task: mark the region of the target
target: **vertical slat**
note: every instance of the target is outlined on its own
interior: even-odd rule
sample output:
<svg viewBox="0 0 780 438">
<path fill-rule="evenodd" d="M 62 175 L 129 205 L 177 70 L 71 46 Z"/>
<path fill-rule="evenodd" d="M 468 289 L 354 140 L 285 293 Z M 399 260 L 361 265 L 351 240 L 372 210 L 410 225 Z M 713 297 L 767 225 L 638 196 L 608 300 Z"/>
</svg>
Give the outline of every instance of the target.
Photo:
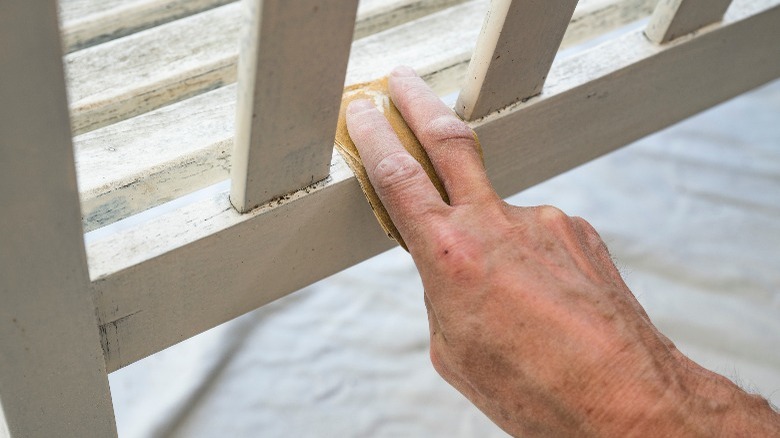
<svg viewBox="0 0 780 438">
<path fill-rule="evenodd" d="M 244 0 L 246 17 L 239 64 L 239 86 L 236 141 L 232 167 L 231 201 L 238 211 L 245 212 L 263 203 L 321 180 L 328 176 L 339 107 L 352 38 L 358 0 Z"/>
<path fill-rule="evenodd" d="M 108 437 L 116 435 L 112 406 L 87 267 L 82 232 L 56 8 L 55 0 L 1 0 L 0 5 L 0 176 L 0 407 L 4 424 L 0 426 L 0 434 L 13 437 Z"/>
<path fill-rule="evenodd" d="M 732 0 L 660 0 L 645 31 L 649 39 L 659 44 L 665 43 L 698 30 L 708 25 L 721 21 Z"/>
<path fill-rule="evenodd" d="M 516 102 L 539 94 L 577 4 L 577 0 L 540 1 L 536 0 L 492 0 L 467 73 L 466 81 L 457 101 L 456 110 L 460 116 L 467 120 L 474 120 Z"/>
</svg>

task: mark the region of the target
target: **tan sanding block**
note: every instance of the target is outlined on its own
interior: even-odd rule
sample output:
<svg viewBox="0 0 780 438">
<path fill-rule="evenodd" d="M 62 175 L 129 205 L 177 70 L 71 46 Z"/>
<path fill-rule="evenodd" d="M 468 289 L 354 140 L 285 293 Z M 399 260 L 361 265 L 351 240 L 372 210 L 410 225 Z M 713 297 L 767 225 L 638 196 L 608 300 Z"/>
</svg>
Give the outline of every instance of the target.
<svg viewBox="0 0 780 438">
<path fill-rule="evenodd" d="M 354 173 L 377 219 L 389 237 L 396 240 L 404 249 L 409 250 L 371 184 L 356 147 L 349 135 L 346 122 L 346 108 L 350 102 L 360 99 L 367 99 L 373 101 L 379 110 L 384 114 L 406 150 L 420 163 L 445 202 L 449 203 L 449 199 L 442 183 L 438 177 L 428 156 L 419 141 L 406 123 L 398 110 L 389 97 L 388 78 L 386 77 L 372 82 L 353 85 L 345 89 L 340 110 L 335 142 L 336 147 Z M 482 153 L 478 140 L 476 142 L 481 157 Z"/>
</svg>

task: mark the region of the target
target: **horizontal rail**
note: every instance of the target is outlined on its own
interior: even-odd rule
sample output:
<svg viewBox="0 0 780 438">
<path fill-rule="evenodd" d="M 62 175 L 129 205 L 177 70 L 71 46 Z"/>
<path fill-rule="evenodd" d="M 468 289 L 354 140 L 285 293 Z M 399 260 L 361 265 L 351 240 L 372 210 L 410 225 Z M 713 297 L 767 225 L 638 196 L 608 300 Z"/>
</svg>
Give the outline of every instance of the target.
<svg viewBox="0 0 780 438">
<path fill-rule="evenodd" d="M 225 192 L 88 245 L 90 269 L 108 370 L 117 369 L 242 314 L 392 247 L 374 218 L 355 179 L 338 156 L 334 156 L 330 179 L 242 215 L 232 210 Z M 489 175 L 500 195 L 508 196 L 665 127 L 780 76 L 780 26 L 780 0 L 736 0 L 720 27 L 710 27 L 695 38 L 683 38 L 661 47 L 649 41 L 640 29 L 553 64 L 543 95 L 472 123 L 482 141 Z"/>
<path fill-rule="evenodd" d="M 354 38 L 359 39 L 414 20 L 447 8 L 466 2 L 468 0 L 361 0 L 358 7 L 357 16 L 354 32 Z"/>
<path fill-rule="evenodd" d="M 228 178 L 233 138 L 236 92 L 235 85 L 230 85 L 101 129 L 78 136 L 74 139 L 77 151 L 77 162 L 85 230 L 92 230 Z M 473 0 L 353 43 L 347 84 L 371 80 L 384 74 L 399 63 L 414 66 L 439 93 L 453 92 L 463 77 L 482 23 L 481 18 L 487 6 L 486 0 Z M 652 12 L 656 0 L 583 0 L 575 12 L 563 41 L 563 46 L 569 46 L 647 16 Z"/>
<path fill-rule="evenodd" d="M 73 0 L 59 0 L 63 44 L 67 53 L 72 52 L 121 37 L 235 1 L 235 0 Z"/>
<path fill-rule="evenodd" d="M 65 58 L 67 68 L 72 125 L 74 134 L 85 133 L 203 93 L 236 81 L 239 33 L 241 21 L 241 4 L 231 3 L 132 35 L 72 53 Z M 457 2 L 453 0 L 435 2 L 424 7 L 425 2 L 411 2 L 407 0 L 383 0 L 379 8 L 379 0 L 371 0 L 358 18 L 356 26 L 364 36 L 405 22 Z"/>
<path fill-rule="evenodd" d="M 67 53 L 73 52 L 159 25 L 236 1 L 231 0 L 59 0 L 63 42 Z M 466 1 L 467 0 L 361 0 L 358 10 L 358 20 L 354 35 L 356 39 L 376 33 L 397 25 Z"/>
</svg>

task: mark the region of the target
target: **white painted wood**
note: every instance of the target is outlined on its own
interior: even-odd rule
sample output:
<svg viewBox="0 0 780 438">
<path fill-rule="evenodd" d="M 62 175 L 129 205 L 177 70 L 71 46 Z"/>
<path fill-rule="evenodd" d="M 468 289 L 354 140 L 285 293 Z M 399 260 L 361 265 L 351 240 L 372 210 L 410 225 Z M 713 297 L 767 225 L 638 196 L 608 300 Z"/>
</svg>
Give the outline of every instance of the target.
<svg viewBox="0 0 780 438">
<path fill-rule="evenodd" d="M 522 0 L 492 0 L 466 75 L 466 80 L 455 107 L 458 114 L 466 120 L 474 120 L 519 101 L 541 93 L 546 78 L 577 4 L 577 0 L 550 1 Z"/>
<path fill-rule="evenodd" d="M 235 1 L 232 0 L 71 0 L 59 0 L 62 25 L 62 37 L 66 52 L 71 52 L 124 36 Z"/>
<path fill-rule="evenodd" d="M 116 123 L 234 82 L 236 78 L 241 16 L 241 3 L 233 3 L 156 27 L 145 31 L 69 54 L 66 59 L 73 130 L 76 135 Z M 398 6 L 368 10 L 379 15 L 364 15 L 361 20 L 374 22 L 373 26 L 363 27 L 361 21 L 356 24 L 366 32 L 396 25 L 432 9 L 424 7 L 424 2 L 408 4 L 408 0 L 384 0 L 388 6 Z M 406 13 L 398 14 L 399 8 Z M 402 9 L 405 4 L 411 8 Z"/>
<path fill-rule="evenodd" d="M 3 412 L 0 434 L 12 437 L 98 436 L 107 437 L 116 435 L 110 394 L 91 293 L 82 234 L 68 117 L 56 5 L 54 1 L 3 0 L 0 4 L 0 157 L 0 351 L 0 408 Z"/>
<path fill-rule="evenodd" d="M 63 39 L 67 52 L 72 52 L 181 18 L 226 4 L 237 0 L 59 0 Z M 467 0 L 361 0 L 358 10 L 358 18 L 354 37 L 358 39 L 457 4 L 462 3 Z"/>
<path fill-rule="evenodd" d="M 638 20 L 642 19 L 650 15 L 655 7 L 657 0 L 580 0 L 577 5 L 561 44 L 562 49 L 567 47 L 609 32 Z"/>
<path fill-rule="evenodd" d="M 73 131 L 76 135 L 96 129 L 202 93 L 235 81 L 238 44 L 237 34 L 240 26 L 239 3 L 233 3 L 120 39 L 69 54 L 65 58 Z"/>
<path fill-rule="evenodd" d="M 337 6 L 328 0 L 310 0 L 292 2 L 288 0 L 244 0 L 245 14 L 240 57 L 235 141 L 231 174 L 231 202 L 238 211 L 246 212 L 263 203 L 324 179 L 328 174 L 358 4 L 358 0 L 341 0 Z"/>
<path fill-rule="evenodd" d="M 372 215 L 355 180 L 340 159 L 335 156 L 330 179 L 243 215 L 234 211 L 223 193 L 89 245 L 90 268 L 109 370 L 116 369 L 255 308 L 391 247 Z M 486 117 L 473 125 L 481 138 L 490 177 L 500 194 L 505 197 L 780 76 L 780 58 L 778 54 L 780 0 L 736 0 L 721 26 L 661 47 L 647 40 L 640 29 L 554 64 L 543 96 Z"/>
<path fill-rule="evenodd" d="M 660 0 L 656 9 L 646 29 L 646 35 L 653 41 L 660 44 L 668 42 L 674 39 L 694 32 L 708 25 L 721 21 L 731 3 L 731 0 Z"/>
<path fill-rule="evenodd" d="M 2 406 L 2 401 L 0 398 L 0 438 L 9 438 L 11 437 L 10 432 L 7 426 L 7 424 Z"/>
<path fill-rule="evenodd" d="M 76 137 L 77 161 L 85 230 L 89 231 L 228 178 L 233 139 L 236 88 L 231 85 Z M 459 87 L 468 64 L 487 4 L 484 0 L 476 0 L 357 41 L 353 45 L 347 84 L 369 80 L 383 75 L 396 64 L 413 65 L 440 94 L 450 93 Z M 602 32 L 606 32 L 649 14 L 653 10 L 655 0 L 581 0 L 563 41 L 563 47 L 570 46 Z"/>
<path fill-rule="evenodd" d="M 354 38 L 357 39 L 377 33 L 401 24 L 465 2 L 467 0 L 361 0 L 359 4 L 355 29 Z"/>
</svg>

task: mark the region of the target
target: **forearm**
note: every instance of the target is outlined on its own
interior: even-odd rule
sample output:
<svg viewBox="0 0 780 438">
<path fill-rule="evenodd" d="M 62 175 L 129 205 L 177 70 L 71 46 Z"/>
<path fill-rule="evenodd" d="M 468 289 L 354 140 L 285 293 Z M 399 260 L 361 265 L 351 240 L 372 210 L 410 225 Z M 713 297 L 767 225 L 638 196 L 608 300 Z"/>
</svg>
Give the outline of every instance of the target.
<svg viewBox="0 0 780 438">
<path fill-rule="evenodd" d="M 636 405 L 629 407 L 624 414 L 637 418 L 627 430 L 604 429 L 605 435 L 627 436 L 724 437 L 749 437 L 780 436 L 780 416 L 763 397 L 749 394 L 724 377 L 705 369 L 686 359 L 673 382 L 660 400 L 644 400 L 638 399 Z"/>
<path fill-rule="evenodd" d="M 719 375 L 712 373 L 711 387 L 704 391 L 702 399 L 705 404 L 703 408 L 712 411 L 717 411 L 715 417 L 717 428 L 713 430 L 716 436 L 735 436 L 758 437 L 780 436 L 780 415 L 772 407 L 767 400 L 760 396 L 747 393 L 732 382 Z"/>
</svg>

